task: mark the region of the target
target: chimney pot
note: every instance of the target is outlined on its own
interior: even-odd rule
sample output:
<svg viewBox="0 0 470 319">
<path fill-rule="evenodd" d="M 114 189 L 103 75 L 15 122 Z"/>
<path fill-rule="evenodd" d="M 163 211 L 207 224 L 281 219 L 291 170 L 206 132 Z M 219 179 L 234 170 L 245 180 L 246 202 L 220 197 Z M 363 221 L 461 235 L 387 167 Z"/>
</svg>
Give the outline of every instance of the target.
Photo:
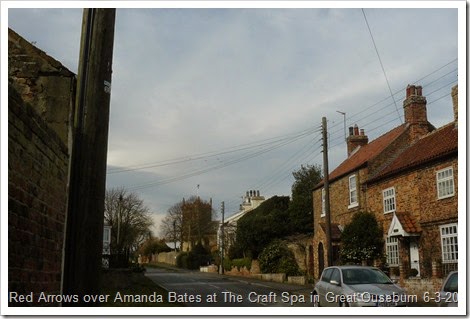
<svg viewBox="0 0 470 319">
<path fill-rule="evenodd" d="M 422 96 L 422 86 L 408 85 L 406 91 L 406 98 L 407 98 L 411 96 Z"/>
<path fill-rule="evenodd" d="M 364 146 L 368 144 L 368 138 L 365 134 L 364 129 L 359 129 L 358 125 L 356 123 L 354 126 L 349 128 L 350 132 L 350 136 L 347 139 L 347 146 L 348 156 L 350 156 L 356 148 L 360 146 Z"/>
</svg>

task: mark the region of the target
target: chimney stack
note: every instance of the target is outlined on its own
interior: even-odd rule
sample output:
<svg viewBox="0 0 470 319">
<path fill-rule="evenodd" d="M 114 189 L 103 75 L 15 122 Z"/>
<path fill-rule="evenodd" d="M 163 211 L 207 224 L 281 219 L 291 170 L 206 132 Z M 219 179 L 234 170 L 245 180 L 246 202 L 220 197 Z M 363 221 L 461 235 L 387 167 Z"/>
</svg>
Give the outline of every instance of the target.
<svg viewBox="0 0 470 319">
<path fill-rule="evenodd" d="M 359 146 L 363 146 L 368 144 L 368 137 L 364 134 L 364 129 L 360 129 L 358 128 L 357 124 L 353 127 L 349 127 L 349 135 L 347 138 L 347 144 L 348 158 Z"/>
<path fill-rule="evenodd" d="M 408 85 L 406 91 L 406 98 L 403 103 L 404 112 L 405 116 L 405 123 L 410 125 L 410 138 L 412 141 L 417 139 L 429 132 L 429 124 L 427 120 L 426 99 L 422 94 L 422 86 Z"/>
<path fill-rule="evenodd" d="M 457 127 L 458 123 L 458 85 L 457 85 L 452 88 L 451 92 L 453 107 L 454 117 L 455 127 Z"/>
</svg>

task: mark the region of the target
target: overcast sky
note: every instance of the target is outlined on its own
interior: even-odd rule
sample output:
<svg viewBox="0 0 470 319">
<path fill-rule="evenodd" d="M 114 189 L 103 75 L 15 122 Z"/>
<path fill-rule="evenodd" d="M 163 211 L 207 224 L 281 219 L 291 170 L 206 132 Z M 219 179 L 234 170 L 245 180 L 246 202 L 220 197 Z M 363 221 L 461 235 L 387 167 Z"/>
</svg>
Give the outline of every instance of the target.
<svg viewBox="0 0 470 319">
<path fill-rule="evenodd" d="M 346 158 L 342 112 L 346 112 L 346 125 L 359 124 L 371 141 L 399 124 L 403 119 L 402 105 L 407 83 L 421 84 L 428 101 L 428 120 L 437 127 L 453 120 L 450 89 L 457 84 L 458 42 L 457 9 L 396 9 L 365 8 L 364 12 L 394 97 L 392 98 L 363 13 L 358 7 L 345 9 L 153 9 L 119 8 L 116 15 L 109 140 L 107 187 L 124 187 L 139 194 L 154 214 L 158 234 L 158 223 L 169 207 L 181 200 L 197 194 L 207 201 L 211 197 L 215 208 L 219 213 L 220 202 L 225 200 L 226 216 L 236 212 L 246 190 L 258 190 L 266 197 L 291 194 L 292 172 L 307 164 L 322 164 L 320 125 L 323 116 L 328 118 L 330 171 Z M 62 63 L 73 72 L 77 73 L 81 27 L 82 9 L 9 9 L 8 26 Z"/>
</svg>

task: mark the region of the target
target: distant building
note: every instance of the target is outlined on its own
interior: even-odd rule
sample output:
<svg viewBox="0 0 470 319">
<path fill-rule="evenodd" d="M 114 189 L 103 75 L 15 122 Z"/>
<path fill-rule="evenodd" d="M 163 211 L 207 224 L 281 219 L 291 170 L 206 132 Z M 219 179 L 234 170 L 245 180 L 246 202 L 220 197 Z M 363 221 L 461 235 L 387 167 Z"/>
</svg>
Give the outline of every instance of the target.
<svg viewBox="0 0 470 319">
<path fill-rule="evenodd" d="M 239 211 L 233 215 L 229 217 L 224 219 L 224 244 L 225 256 L 227 253 L 229 248 L 235 243 L 236 237 L 236 232 L 237 224 L 238 220 L 244 216 L 248 213 L 256 208 L 265 201 L 265 197 L 260 195 L 260 190 L 251 190 L 246 192 L 246 194 L 243 198 L 243 202 L 240 206 Z M 217 235 L 219 246 L 220 249 L 222 242 L 222 221 L 219 224 Z"/>
<path fill-rule="evenodd" d="M 112 226 L 108 225 L 105 221 L 103 228 L 103 241 L 102 262 L 103 268 L 109 268 L 109 260 L 111 253 L 110 245 L 111 243 L 111 236 Z"/>
</svg>

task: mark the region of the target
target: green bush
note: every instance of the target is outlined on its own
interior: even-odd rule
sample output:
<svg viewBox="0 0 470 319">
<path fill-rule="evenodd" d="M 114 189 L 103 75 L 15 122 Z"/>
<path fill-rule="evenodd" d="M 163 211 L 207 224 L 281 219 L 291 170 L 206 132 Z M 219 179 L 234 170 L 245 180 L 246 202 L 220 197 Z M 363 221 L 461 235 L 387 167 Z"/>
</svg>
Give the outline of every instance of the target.
<svg viewBox="0 0 470 319">
<path fill-rule="evenodd" d="M 229 258 L 225 257 L 223 261 L 223 264 L 224 270 L 229 271 L 232 269 L 232 262 Z"/>
<path fill-rule="evenodd" d="M 245 267 L 249 270 L 251 269 L 251 265 L 252 259 L 247 257 L 248 258 L 244 258 L 234 259 L 232 261 L 232 266 L 236 266 L 238 270 L 243 269 L 241 268 Z"/>
<path fill-rule="evenodd" d="M 178 254 L 176 258 L 176 266 L 179 268 L 183 268 L 187 269 L 188 267 L 188 252 L 182 252 Z"/>
<path fill-rule="evenodd" d="M 211 255 L 206 251 L 202 245 L 197 245 L 189 252 L 183 252 L 179 254 L 176 259 L 176 263 L 177 267 L 187 269 L 198 269 L 200 266 L 204 266 L 209 264 L 211 260 Z"/>
<path fill-rule="evenodd" d="M 374 215 L 369 212 L 358 212 L 353 215 L 351 222 L 345 226 L 341 236 L 341 241 L 342 245 L 341 252 L 341 259 L 343 263 L 352 263 L 359 264 L 364 261 L 371 262 L 375 259 L 379 259 L 382 255 L 383 241 L 383 232 Z"/>
<path fill-rule="evenodd" d="M 301 275 L 301 272 L 295 260 L 294 254 L 290 251 L 285 243 L 279 240 L 275 240 L 268 245 L 262 252 L 259 257 L 260 270 L 264 273 L 284 273 L 288 276 L 294 276 Z"/>
</svg>

